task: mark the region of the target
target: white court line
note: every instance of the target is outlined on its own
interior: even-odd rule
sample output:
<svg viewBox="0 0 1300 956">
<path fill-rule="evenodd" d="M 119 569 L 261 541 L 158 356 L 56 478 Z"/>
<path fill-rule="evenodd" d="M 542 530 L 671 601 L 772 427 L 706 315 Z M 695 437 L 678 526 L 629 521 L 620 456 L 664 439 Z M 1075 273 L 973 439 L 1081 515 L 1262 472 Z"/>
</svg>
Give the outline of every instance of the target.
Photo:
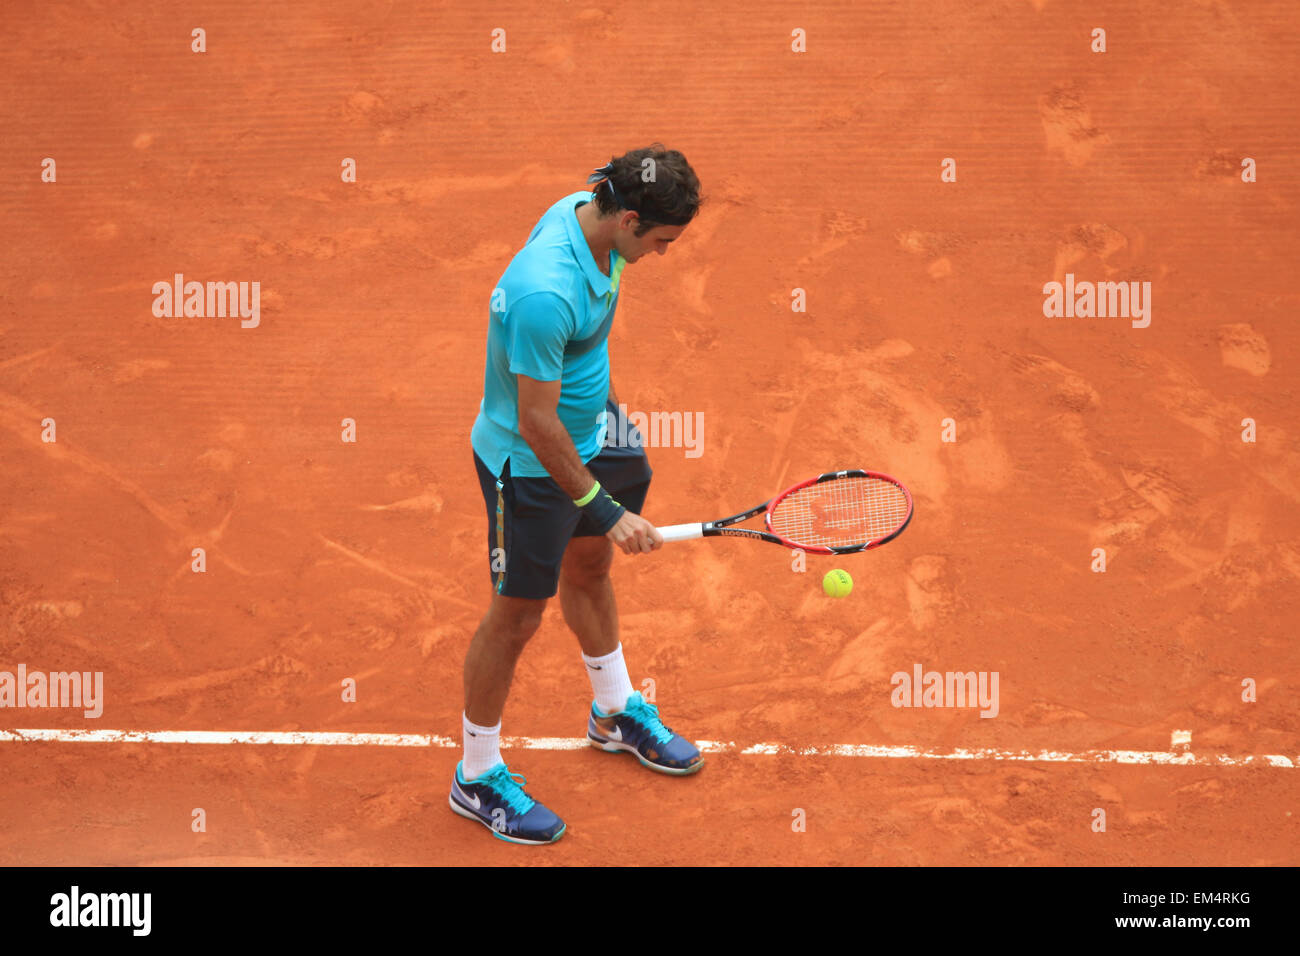
<svg viewBox="0 0 1300 956">
<path fill-rule="evenodd" d="M 1300 768 L 1300 758 L 1280 755 L 1195 755 L 1189 752 L 1110 750 L 1071 752 L 1049 751 L 1023 751 L 959 748 L 947 752 L 907 746 L 839 745 L 797 748 L 775 743 L 759 743 L 744 747 L 732 742 L 697 740 L 696 744 L 702 752 L 750 755 L 835 756 L 870 758 L 896 758 L 977 761 L 1001 761 L 1063 763 L 1106 763 L 1186 766 L 1266 766 L 1284 768 Z M 329 732 L 187 731 L 144 731 L 61 729 L 0 730 L 0 742 L 161 743 L 424 747 L 451 749 L 463 746 L 460 739 L 437 735 Z M 501 740 L 505 748 L 550 751 L 578 750 L 587 747 L 586 738 L 528 737 L 505 737 Z"/>
</svg>

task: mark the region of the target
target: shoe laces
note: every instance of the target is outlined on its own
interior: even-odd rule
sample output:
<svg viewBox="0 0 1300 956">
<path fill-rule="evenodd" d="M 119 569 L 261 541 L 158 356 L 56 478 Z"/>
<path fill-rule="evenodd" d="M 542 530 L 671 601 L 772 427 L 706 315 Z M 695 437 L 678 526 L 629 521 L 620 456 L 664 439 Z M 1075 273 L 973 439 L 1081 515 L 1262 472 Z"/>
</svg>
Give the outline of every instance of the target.
<svg viewBox="0 0 1300 956">
<path fill-rule="evenodd" d="M 662 744 L 671 741 L 674 735 L 670 728 L 664 725 L 659 716 L 658 708 L 653 704 L 647 702 L 639 692 L 635 692 L 630 698 L 625 712 L 647 728 L 656 741 Z"/>
<path fill-rule="evenodd" d="M 503 762 L 473 782 L 490 785 L 512 811 L 521 815 L 526 813 L 536 804 L 522 788 L 527 782 L 523 774 L 512 774 Z"/>
</svg>

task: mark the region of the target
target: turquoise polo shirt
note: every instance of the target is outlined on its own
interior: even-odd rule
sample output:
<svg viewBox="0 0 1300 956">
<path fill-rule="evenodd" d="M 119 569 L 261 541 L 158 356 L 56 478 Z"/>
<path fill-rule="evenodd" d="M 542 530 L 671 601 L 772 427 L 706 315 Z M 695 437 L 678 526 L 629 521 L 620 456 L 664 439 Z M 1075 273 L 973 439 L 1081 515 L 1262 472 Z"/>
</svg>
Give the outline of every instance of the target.
<svg viewBox="0 0 1300 956">
<path fill-rule="evenodd" d="M 511 476 L 546 477 L 548 473 L 519 433 L 517 373 L 542 381 L 562 381 L 557 412 L 584 463 L 595 457 L 603 444 L 606 430 L 605 409 L 611 383 L 607 339 L 617 305 L 619 278 L 626 261 L 611 249 L 608 277 L 597 266 L 576 217 L 577 207 L 591 200 L 591 193 L 577 191 L 554 204 L 536 223 L 524 247 L 513 258 L 498 282 L 490 303 L 483 396 L 471 434 L 471 446 L 495 476 L 509 459 Z"/>
</svg>

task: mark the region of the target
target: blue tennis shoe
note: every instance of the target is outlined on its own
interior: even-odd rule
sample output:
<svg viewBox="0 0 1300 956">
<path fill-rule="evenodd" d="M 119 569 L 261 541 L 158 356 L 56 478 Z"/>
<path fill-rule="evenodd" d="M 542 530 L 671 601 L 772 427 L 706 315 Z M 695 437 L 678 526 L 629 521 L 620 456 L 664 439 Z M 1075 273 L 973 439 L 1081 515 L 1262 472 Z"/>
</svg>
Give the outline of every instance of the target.
<svg viewBox="0 0 1300 956">
<path fill-rule="evenodd" d="M 566 828 L 565 823 L 549 809 L 533 800 L 523 789 L 526 779 L 521 775 L 510 773 L 503 762 L 470 781 L 465 781 L 462 774 L 462 763 L 458 763 L 449 798 L 450 808 L 459 815 L 479 822 L 490 829 L 497 838 L 513 843 L 536 845 L 552 843 L 560 839 Z"/>
<path fill-rule="evenodd" d="M 587 739 L 592 746 L 607 752 L 627 751 L 636 755 L 641 764 L 653 770 L 674 775 L 693 774 L 703 767 L 703 757 L 695 746 L 663 724 L 656 706 L 647 702 L 639 692 L 633 692 L 622 712 L 603 714 L 594 702 L 589 717 Z"/>
</svg>

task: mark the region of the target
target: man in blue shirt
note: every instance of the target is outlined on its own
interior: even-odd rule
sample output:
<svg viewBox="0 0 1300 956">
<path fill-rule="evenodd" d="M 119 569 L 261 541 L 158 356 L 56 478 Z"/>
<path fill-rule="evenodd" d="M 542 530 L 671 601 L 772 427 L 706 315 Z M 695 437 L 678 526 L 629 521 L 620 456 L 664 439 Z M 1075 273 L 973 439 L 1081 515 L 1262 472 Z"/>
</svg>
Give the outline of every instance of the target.
<svg viewBox="0 0 1300 956">
<path fill-rule="evenodd" d="M 483 400 L 470 437 L 487 512 L 489 567 L 494 590 L 491 604 L 472 640 L 465 662 L 464 759 L 458 764 L 449 799 L 453 811 L 488 826 L 499 839 L 528 844 L 554 843 L 566 829 L 559 817 L 523 791 L 524 778 L 511 775 L 499 753 L 500 720 L 518 656 L 540 624 L 545 603 L 559 591 L 564 618 L 579 640 L 595 696 L 586 728 L 589 743 L 602 750 L 632 752 L 645 767 L 675 775 L 693 774 L 703 766 L 700 751 L 661 722 L 657 708 L 632 689 L 619 641 L 617 611 L 609 574 L 615 545 L 628 554 L 649 553 L 664 543 L 656 528 L 640 516 L 652 473 L 635 430 L 623 424 L 610 379 L 607 345 L 624 266 L 652 252 L 663 255 L 699 211 L 699 181 L 682 155 L 656 144 L 612 160 L 589 178 L 596 188 L 566 196 L 547 211 L 504 273 L 491 299 Z M 607 447 L 606 434 L 629 434 L 628 446 Z"/>
</svg>

